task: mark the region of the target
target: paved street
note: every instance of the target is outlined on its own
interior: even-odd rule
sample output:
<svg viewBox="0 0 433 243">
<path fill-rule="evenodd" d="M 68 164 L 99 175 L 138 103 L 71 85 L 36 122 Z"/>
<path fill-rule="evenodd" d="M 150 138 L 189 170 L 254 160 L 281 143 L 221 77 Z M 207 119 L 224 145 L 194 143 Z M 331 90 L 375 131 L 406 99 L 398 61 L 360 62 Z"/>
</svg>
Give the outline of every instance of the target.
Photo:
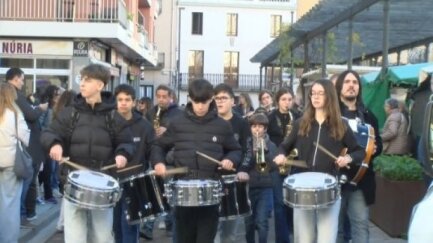
<svg viewBox="0 0 433 243">
<path fill-rule="evenodd" d="M 27 223 L 27 226 L 21 229 L 20 243 L 40 243 L 44 242 L 51 243 L 60 243 L 64 242 L 63 237 L 63 233 L 57 232 L 55 228 L 57 220 L 57 216 L 59 211 L 59 205 L 47 204 L 43 205 L 38 205 L 38 219 L 34 221 L 31 225 Z M 390 237 L 373 224 L 370 222 L 370 243 L 405 243 L 405 240 Z M 165 230 L 158 228 L 158 222 L 155 225 L 154 237 L 153 241 L 149 241 L 142 238 L 140 242 L 150 242 L 167 243 L 171 242 L 171 238 L 167 236 Z M 270 220 L 270 226 L 269 243 L 274 242 L 273 226 L 273 220 Z M 245 242 L 243 227 L 241 227 L 237 238 L 239 243 Z"/>
</svg>

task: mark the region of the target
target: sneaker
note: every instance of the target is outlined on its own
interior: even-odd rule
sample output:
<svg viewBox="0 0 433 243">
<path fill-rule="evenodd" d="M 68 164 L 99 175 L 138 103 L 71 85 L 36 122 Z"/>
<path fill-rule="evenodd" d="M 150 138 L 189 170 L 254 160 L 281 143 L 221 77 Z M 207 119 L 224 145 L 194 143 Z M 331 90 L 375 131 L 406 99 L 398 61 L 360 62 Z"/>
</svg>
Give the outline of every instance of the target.
<svg viewBox="0 0 433 243">
<path fill-rule="evenodd" d="M 45 203 L 45 201 L 38 197 L 37 199 L 36 197 L 36 203 L 39 204 L 44 205 Z"/>
<path fill-rule="evenodd" d="M 64 226 L 58 226 L 60 225 L 56 226 L 56 230 L 59 232 L 63 232 L 64 230 Z"/>
<path fill-rule="evenodd" d="M 27 221 L 32 221 L 36 219 L 37 219 L 37 215 L 38 214 L 34 213 L 32 214 L 31 214 L 26 217 Z"/>
<path fill-rule="evenodd" d="M 57 189 L 53 189 L 53 196 L 57 198 L 62 198 L 63 196 L 62 192 L 61 194 L 60 191 Z"/>
<path fill-rule="evenodd" d="M 46 199 L 45 202 L 53 204 L 57 204 L 57 200 L 53 197 L 52 198 Z"/>
<path fill-rule="evenodd" d="M 158 229 L 165 229 L 166 227 L 165 222 L 162 220 L 161 220 L 158 225 Z"/>
</svg>

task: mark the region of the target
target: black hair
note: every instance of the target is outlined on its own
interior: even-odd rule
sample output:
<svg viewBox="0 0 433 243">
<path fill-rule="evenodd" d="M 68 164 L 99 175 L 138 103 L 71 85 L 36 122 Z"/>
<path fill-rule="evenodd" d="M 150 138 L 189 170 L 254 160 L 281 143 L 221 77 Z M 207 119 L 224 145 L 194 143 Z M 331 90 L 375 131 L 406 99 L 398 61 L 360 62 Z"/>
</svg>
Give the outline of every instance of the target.
<svg viewBox="0 0 433 243">
<path fill-rule="evenodd" d="M 60 88 L 58 86 L 54 85 L 50 85 L 46 87 L 44 92 L 43 93 L 41 97 L 41 103 L 49 102 L 48 103 L 49 107 L 53 107 L 54 103 L 53 102 L 54 97 L 59 94 L 59 92 Z"/>
<path fill-rule="evenodd" d="M 24 73 L 20 68 L 12 67 L 14 68 L 10 68 L 6 73 L 5 78 L 7 82 L 14 79 L 15 77 L 23 75 Z"/>
<path fill-rule="evenodd" d="M 124 93 L 131 96 L 131 97 L 134 101 L 136 99 L 135 90 L 131 85 L 125 84 L 120 84 L 115 88 L 114 95 L 116 98 L 119 93 Z"/>
<path fill-rule="evenodd" d="M 385 104 L 390 105 L 388 106 L 392 109 L 398 109 L 400 104 L 399 101 L 393 98 L 388 98 L 385 102 Z"/>
<path fill-rule="evenodd" d="M 209 100 L 213 97 L 213 88 L 212 84 L 208 81 L 204 79 L 199 79 L 192 81 L 189 85 L 188 89 L 188 93 L 191 100 L 195 102 L 205 102 Z"/>
<path fill-rule="evenodd" d="M 230 86 L 224 83 L 220 83 L 222 84 L 218 84 L 214 89 L 214 95 L 216 95 L 223 92 L 229 94 L 230 97 L 233 98 L 235 97 L 233 90 Z"/>
<path fill-rule="evenodd" d="M 288 93 L 291 94 L 292 98 L 294 98 L 295 97 L 293 92 L 292 89 L 286 88 L 282 87 L 284 88 L 279 89 L 275 95 L 275 101 L 277 106 L 279 101 L 279 100 L 283 95 Z"/>
<path fill-rule="evenodd" d="M 169 96 L 172 96 L 173 92 L 173 90 L 169 87 L 166 85 L 160 84 L 162 85 L 159 85 L 156 89 L 155 93 L 160 90 L 162 90 L 167 91 Z"/>
<path fill-rule="evenodd" d="M 89 64 L 80 71 L 80 74 L 83 78 L 83 76 L 87 76 L 89 78 L 96 79 L 102 81 L 104 84 L 105 85 L 107 84 L 111 77 L 110 71 L 105 67 L 99 64 Z"/>
<path fill-rule="evenodd" d="M 248 120 L 250 126 L 253 125 L 258 125 L 256 124 L 262 125 L 266 127 L 268 126 L 269 122 L 269 121 L 266 115 L 262 113 L 256 113 L 252 115 L 251 116 Z"/>
</svg>

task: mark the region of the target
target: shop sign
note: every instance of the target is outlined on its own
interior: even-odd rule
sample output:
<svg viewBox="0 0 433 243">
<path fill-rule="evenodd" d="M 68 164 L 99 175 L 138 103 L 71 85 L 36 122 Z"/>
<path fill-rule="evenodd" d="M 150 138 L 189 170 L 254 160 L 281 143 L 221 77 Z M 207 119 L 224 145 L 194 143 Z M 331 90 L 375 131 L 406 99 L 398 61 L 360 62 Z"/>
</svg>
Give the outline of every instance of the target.
<svg viewBox="0 0 433 243">
<path fill-rule="evenodd" d="M 0 54 L 15 55 L 63 55 L 68 56 L 72 55 L 72 42 L 68 41 L 52 41 L 30 40 L 24 40 L 4 39 L 0 39 Z"/>
<path fill-rule="evenodd" d="M 87 57 L 89 52 L 89 45 L 87 41 L 74 41 L 73 48 L 73 56 L 83 57 Z"/>
</svg>

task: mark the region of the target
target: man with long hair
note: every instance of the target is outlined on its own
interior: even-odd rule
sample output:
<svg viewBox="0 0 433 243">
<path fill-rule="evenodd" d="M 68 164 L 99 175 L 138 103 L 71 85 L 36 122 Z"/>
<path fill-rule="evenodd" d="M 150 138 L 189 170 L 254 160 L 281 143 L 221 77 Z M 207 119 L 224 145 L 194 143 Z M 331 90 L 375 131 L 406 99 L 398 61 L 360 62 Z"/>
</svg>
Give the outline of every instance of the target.
<svg viewBox="0 0 433 243">
<path fill-rule="evenodd" d="M 350 222 L 351 234 L 353 243 L 364 243 L 369 241 L 369 205 L 373 204 L 375 199 L 375 177 L 372 164 L 371 162 L 364 176 L 356 185 L 352 183 L 347 183 L 342 186 L 342 203 L 340 217 L 340 221 L 338 242 L 345 242 L 343 235 L 343 228 L 345 216 L 347 214 Z M 341 113 L 342 116 L 348 119 L 350 124 L 355 124 L 350 127 L 357 127 L 357 123 L 365 124 L 369 124 L 374 128 L 375 136 L 375 152 L 371 161 L 382 152 L 382 142 L 378 128 L 378 123 L 376 118 L 373 113 L 366 108 L 362 100 L 362 88 L 358 73 L 352 70 L 348 70 L 343 72 L 339 75 L 335 84 Z M 351 170 L 360 168 L 354 166 Z"/>
</svg>

